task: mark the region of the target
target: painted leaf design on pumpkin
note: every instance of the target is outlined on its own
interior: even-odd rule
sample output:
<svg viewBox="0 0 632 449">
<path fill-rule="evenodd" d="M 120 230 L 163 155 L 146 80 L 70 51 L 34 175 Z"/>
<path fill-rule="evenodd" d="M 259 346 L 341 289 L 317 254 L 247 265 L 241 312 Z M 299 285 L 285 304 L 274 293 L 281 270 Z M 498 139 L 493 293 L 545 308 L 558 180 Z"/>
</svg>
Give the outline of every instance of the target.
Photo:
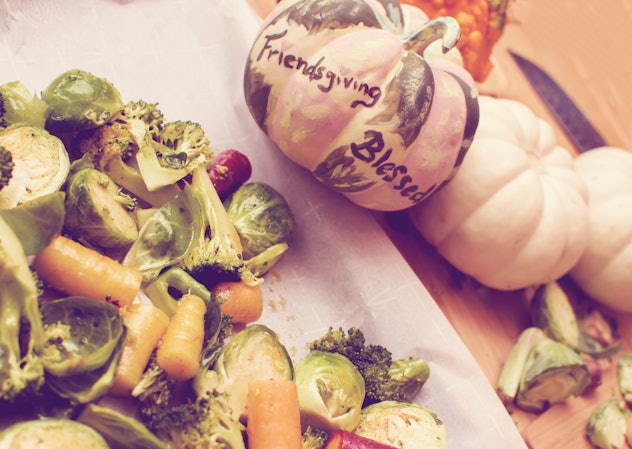
<svg viewBox="0 0 632 449">
<path fill-rule="evenodd" d="M 392 122 L 395 126 L 395 132 L 401 136 L 404 147 L 409 147 L 418 137 L 430 111 L 434 95 L 434 87 L 433 76 L 429 66 L 421 57 L 415 54 L 408 54 L 402 58 L 403 67 L 399 75 L 392 80 L 387 89 L 383 102 L 384 108 L 372 119 L 366 124 L 382 124 Z"/>
<path fill-rule="evenodd" d="M 351 155 L 347 154 L 350 150 L 349 146 L 344 145 L 333 150 L 316 168 L 313 172 L 314 176 L 326 185 L 340 192 L 357 192 L 365 190 L 373 186 L 376 182 L 367 180 L 362 171 L 355 165 L 356 159 Z"/>
<path fill-rule="evenodd" d="M 304 1 L 292 6 L 288 12 L 287 17 L 288 23 L 296 23 L 305 27 L 312 34 L 316 34 L 324 30 L 341 29 L 361 25 L 371 28 L 383 28 L 382 24 L 371 7 L 363 0 L 350 0 L 341 2 L 340 0 L 326 0 Z M 401 26 L 402 20 L 401 8 L 398 1 L 392 0 L 380 0 L 385 8 L 396 21 L 395 24 Z"/>
</svg>

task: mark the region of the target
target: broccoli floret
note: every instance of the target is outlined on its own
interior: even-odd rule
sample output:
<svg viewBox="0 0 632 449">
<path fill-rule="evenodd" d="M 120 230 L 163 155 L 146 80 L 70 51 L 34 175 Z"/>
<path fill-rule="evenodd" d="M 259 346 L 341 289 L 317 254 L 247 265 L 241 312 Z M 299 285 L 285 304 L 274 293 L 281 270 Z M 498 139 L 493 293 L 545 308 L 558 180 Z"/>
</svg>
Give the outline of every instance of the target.
<svg viewBox="0 0 632 449">
<path fill-rule="evenodd" d="M 153 190 L 176 183 L 192 172 L 197 167 L 208 167 L 213 157 L 213 151 L 210 146 L 210 142 L 199 124 L 188 121 L 177 121 L 164 124 L 161 130 L 153 135 L 153 140 L 147 139 L 145 145 L 140 145 L 136 157 L 140 173 L 149 190 Z"/>
<path fill-rule="evenodd" d="M 4 97 L 0 92 L 0 128 L 4 128 L 8 126 L 8 122 L 6 118 L 6 112 L 5 101 Z"/>
<path fill-rule="evenodd" d="M 409 392 L 416 394 L 421 386 L 410 385 L 418 381 L 423 383 L 428 379 L 425 373 L 427 366 L 421 359 L 412 357 L 405 359 L 393 361 L 391 352 L 384 346 L 373 344 L 367 344 L 363 332 L 356 327 L 352 327 L 346 333 L 342 328 L 336 329 L 330 328 L 326 334 L 310 344 L 310 350 L 324 351 L 342 354 L 354 364 L 364 379 L 366 392 L 363 407 L 380 401 L 391 400 L 403 402 L 413 400 Z M 405 365 L 407 369 L 402 369 L 401 365 Z"/>
<path fill-rule="evenodd" d="M 242 433 L 244 429 L 243 425 L 231 417 L 231 410 L 223 395 L 217 394 L 211 394 L 202 398 L 166 409 L 162 408 L 156 410 L 150 415 L 145 417 L 145 425 L 171 447 L 180 448 L 198 449 L 213 447 L 232 449 L 246 449 Z"/>
<path fill-rule="evenodd" d="M 109 175 L 114 182 L 135 196 L 151 206 L 158 207 L 176 195 L 180 190 L 175 184 L 152 190 L 147 185 L 137 166 L 136 158 L 141 148 L 156 145 L 164 120 L 163 116 L 156 103 L 148 103 L 141 100 L 128 103 L 124 109 L 113 115 L 108 122 L 95 128 L 80 132 L 74 140 L 72 144 L 73 151 L 79 156 L 87 153 L 91 154 L 95 167 Z"/>
<path fill-rule="evenodd" d="M 151 356 L 146 368 L 140 381 L 133 389 L 131 395 L 139 400 L 139 415 L 143 421 L 150 420 L 153 413 L 160 409 L 165 409 L 170 407 L 177 381 L 168 376 L 166 372 L 156 363 L 156 351 L 154 351 Z"/>
<path fill-rule="evenodd" d="M 12 153 L 4 147 L 0 145 L 0 191 L 9 184 L 13 174 L 14 165 Z"/>
<path fill-rule="evenodd" d="M 39 308 L 39 291 L 29 266 L 22 246 L 17 236 L 5 220 L 0 217 L 0 283 L 2 287 L 0 291 L 0 401 L 12 402 L 39 391 L 44 383 L 44 365 L 37 352 L 43 348 L 45 336 Z"/>
<path fill-rule="evenodd" d="M 310 426 L 309 425 L 303 433 L 302 438 L 302 449 L 322 449 L 327 441 L 329 434 L 324 430 Z"/>
<path fill-rule="evenodd" d="M 193 193 L 199 202 L 203 216 L 203 226 L 198 241 L 187 253 L 179 265 L 199 282 L 206 286 L 209 290 L 220 281 L 229 281 L 242 280 L 250 285 L 256 285 L 263 280 L 255 276 L 244 263 L 240 238 L 204 167 L 198 167 L 192 172 L 191 187 Z"/>
</svg>

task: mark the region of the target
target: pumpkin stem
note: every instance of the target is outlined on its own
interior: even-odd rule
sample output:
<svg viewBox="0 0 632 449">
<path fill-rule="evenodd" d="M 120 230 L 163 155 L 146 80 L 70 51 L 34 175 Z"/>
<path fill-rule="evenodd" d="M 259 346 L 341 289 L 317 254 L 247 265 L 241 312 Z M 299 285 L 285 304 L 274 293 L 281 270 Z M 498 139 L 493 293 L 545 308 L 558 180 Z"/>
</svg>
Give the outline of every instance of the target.
<svg viewBox="0 0 632 449">
<path fill-rule="evenodd" d="M 431 43 L 438 39 L 442 39 L 442 52 L 446 53 L 455 46 L 459 39 L 461 34 L 461 30 L 457 20 L 449 16 L 443 16 L 428 21 L 417 31 L 413 33 L 404 39 L 404 44 L 407 50 L 412 51 L 421 55 Z"/>
</svg>

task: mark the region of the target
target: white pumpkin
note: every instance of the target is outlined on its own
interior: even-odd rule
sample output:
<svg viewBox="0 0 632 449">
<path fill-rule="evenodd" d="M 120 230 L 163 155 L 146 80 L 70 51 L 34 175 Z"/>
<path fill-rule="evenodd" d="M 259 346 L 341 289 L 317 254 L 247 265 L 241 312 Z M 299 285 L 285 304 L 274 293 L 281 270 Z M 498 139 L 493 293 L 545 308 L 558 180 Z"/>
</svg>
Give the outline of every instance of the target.
<svg viewBox="0 0 632 449">
<path fill-rule="evenodd" d="M 480 123 L 472 145 L 458 173 L 452 181 L 425 201 L 409 210 L 413 222 L 421 234 L 448 261 L 459 270 L 489 287 L 502 290 L 514 290 L 542 284 L 556 279 L 567 273 L 576 263 L 586 247 L 588 234 L 587 190 L 574 170 L 572 154 L 557 145 L 552 127 L 544 120 L 535 116 L 531 109 L 517 101 L 481 96 L 479 100 L 480 110 Z"/>
<path fill-rule="evenodd" d="M 605 304 L 616 310 L 632 313 L 632 153 L 624 149 L 611 147 L 601 147 L 579 155 L 575 160 L 575 168 L 587 187 L 589 196 L 589 221 L 590 229 L 587 247 L 576 266 L 570 272 L 571 277 L 581 289 L 596 300 Z"/>
</svg>

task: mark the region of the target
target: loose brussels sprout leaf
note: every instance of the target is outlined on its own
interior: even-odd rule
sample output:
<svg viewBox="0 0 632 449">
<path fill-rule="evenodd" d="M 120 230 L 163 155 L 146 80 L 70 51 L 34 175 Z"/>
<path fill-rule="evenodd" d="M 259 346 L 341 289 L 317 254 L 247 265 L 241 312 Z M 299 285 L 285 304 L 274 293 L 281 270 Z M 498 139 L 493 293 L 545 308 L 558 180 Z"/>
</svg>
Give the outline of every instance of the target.
<svg viewBox="0 0 632 449">
<path fill-rule="evenodd" d="M 77 421 L 91 427 L 101 434 L 107 442 L 111 449 L 167 449 L 168 445 L 162 441 L 150 431 L 139 421 L 134 418 L 112 409 L 95 404 L 88 404 L 77 418 Z"/>
<path fill-rule="evenodd" d="M 577 348 L 580 340 L 580 332 L 575 311 L 566 293 L 557 282 L 551 282 L 538 287 L 531 304 L 532 316 L 532 320 L 534 325 L 544 330 L 548 336 L 573 348 Z"/>
<path fill-rule="evenodd" d="M 516 404 L 521 408 L 528 411 L 541 412 L 545 410 L 551 405 L 562 402 L 572 396 L 579 396 L 590 383 L 590 373 L 588 367 L 578 354 L 568 346 L 548 338 L 545 338 L 537 342 L 530 351 L 523 371 L 519 389 L 516 398 Z"/>
<path fill-rule="evenodd" d="M 6 127 L 18 123 L 26 123 L 43 129 L 50 111 L 49 106 L 25 87 L 21 81 L 13 81 L 0 86 L 0 103 L 3 107 L 4 111 L 0 111 L 0 127 Z"/>
<path fill-rule="evenodd" d="M 362 410 L 360 421 L 353 433 L 401 449 L 448 449 L 446 427 L 437 416 L 427 408 L 416 403 L 408 403 L 393 401 L 383 401 L 369 405 Z"/>
<path fill-rule="evenodd" d="M 272 246 L 281 243 L 291 244 L 295 225 L 295 220 L 289 205 L 283 196 L 268 184 L 258 182 L 243 184 L 224 201 L 227 212 L 239 235 L 242 243 L 244 259 L 250 259 L 262 253 Z"/>
<path fill-rule="evenodd" d="M 0 209 L 7 209 L 16 206 L 21 203 L 59 191 L 65 181 L 70 169 L 70 161 L 68 153 L 62 141 L 57 137 L 51 134 L 47 130 L 22 123 L 19 123 L 0 130 L 0 146 L 11 153 L 14 165 L 11 178 L 8 184 L 0 190 Z"/>
<path fill-rule="evenodd" d="M 136 200 L 123 192 L 106 174 L 92 167 L 87 167 L 74 171 L 71 167 L 71 173 L 66 184 L 66 196 L 65 200 L 66 214 L 64 229 L 77 240 L 84 240 L 92 245 L 103 248 L 119 248 L 135 242 L 138 237 L 138 231 L 135 218 L 132 212 L 136 204 Z"/>
<path fill-rule="evenodd" d="M 586 434 L 590 442 L 595 448 L 606 449 L 626 448 L 625 439 L 627 429 L 627 418 L 629 414 L 619 402 L 615 396 L 609 400 L 599 403 L 592 412 L 586 427 Z"/>
<path fill-rule="evenodd" d="M 628 353 L 621 356 L 618 361 L 618 383 L 619 389 L 623 398 L 625 402 L 632 406 L 632 353 Z"/>
<path fill-rule="evenodd" d="M 113 382 L 118 362 L 124 348 L 124 344 L 127 334 L 127 330 L 125 327 L 117 346 L 107 361 L 100 367 L 94 370 L 68 376 L 59 377 L 48 374 L 46 380 L 48 386 L 58 395 L 75 403 L 86 404 L 98 400 L 107 394 Z"/>
<path fill-rule="evenodd" d="M 199 398 L 209 392 L 217 391 L 227 394 L 227 399 L 232 411 L 234 419 L 245 420 L 248 387 L 248 383 L 252 380 L 261 379 L 293 379 L 294 371 L 291 359 L 287 350 L 281 343 L 277 334 L 265 325 L 257 324 L 252 324 L 234 335 L 219 351 L 217 357 L 213 358 L 211 369 L 202 368 L 194 380 L 194 388 Z"/>
<path fill-rule="evenodd" d="M 78 296 L 55 300 L 44 303 L 41 308 L 42 320 L 48 340 L 42 352 L 42 357 L 47 372 L 58 377 L 70 376 L 94 370 L 106 364 L 118 346 L 124 333 L 124 326 L 117 307 L 104 301 Z"/>
<path fill-rule="evenodd" d="M 109 449 L 108 445 L 101 435 L 89 426 L 78 422 L 66 419 L 52 419 L 24 421 L 14 424 L 0 432 L 0 447 L 4 449 L 30 449 L 44 447 L 41 442 L 46 442 L 45 449 L 67 449 L 71 447 L 77 447 L 83 449 Z"/>
<path fill-rule="evenodd" d="M 199 239 L 199 235 L 203 228 L 203 220 L 201 207 L 190 187 L 186 185 L 181 192 L 158 209 L 152 215 L 140 230 L 138 239 L 132 244 L 123 261 L 124 265 L 138 269 L 143 275 L 145 281 L 153 281 L 162 269 L 173 265 L 183 259 L 193 244 Z"/>
<path fill-rule="evenodd" d="M 393 360 L 389 369 L 389 375 L 400 384 L 406 399 L 412 401 L 430 377 L 430 367 L 423 359 L 416 357 L 409 357 L 409 358 Z"/>
<path fill-rule="evenodd" d="M 124 103 L 118 90 L 107 79 L 96 76 L 86 71 L 76 69 L 72 69 L 61 74 L 51 82 L 47 88 L 42 92 L 42 100 L 49 105 L 51 111 L 46 123 L 46 128 L 56 132 L 68 132 L 79 131 L 96 127 L 105 123 L 117 112 L 124 108 Z"/>
<path fill-rule="evenodd" d="M 61 234 L 65 215 L 64 199 L 66 195 L 62 192 L 55 192 L 23 203 L 13 208 L 0 211 L 0 215 L 14 231 L 22 244 L 26 255 L 36 254 L 48 246 L 55 237 Z"/>
<path fill-rule="evenodd" d="M 578 322 L 581 332 L 580 339 L 577 350 L 582 353 L 588 354 L 594 358 L 608 358 L 620 351 L 622 344 L 620 337 L 616 334 L 616 322 L 607 319 L 597 308 L 585 313 L 580 317 Z"/>
<path fill-rule="evenodd" d="M 360 414 L 365 396 L 365 384 L 362 375 L 348 358 L 340 354 L 321 351 L 311 351 L 308 355 L 297 363 L 294 368 L 301 416 L 301 422 L 305 429 L 310 426 L 328 431 L 334 431 L 339 429 L 351 431 L 355 428 L 360 420 Z"/>
</svg>

